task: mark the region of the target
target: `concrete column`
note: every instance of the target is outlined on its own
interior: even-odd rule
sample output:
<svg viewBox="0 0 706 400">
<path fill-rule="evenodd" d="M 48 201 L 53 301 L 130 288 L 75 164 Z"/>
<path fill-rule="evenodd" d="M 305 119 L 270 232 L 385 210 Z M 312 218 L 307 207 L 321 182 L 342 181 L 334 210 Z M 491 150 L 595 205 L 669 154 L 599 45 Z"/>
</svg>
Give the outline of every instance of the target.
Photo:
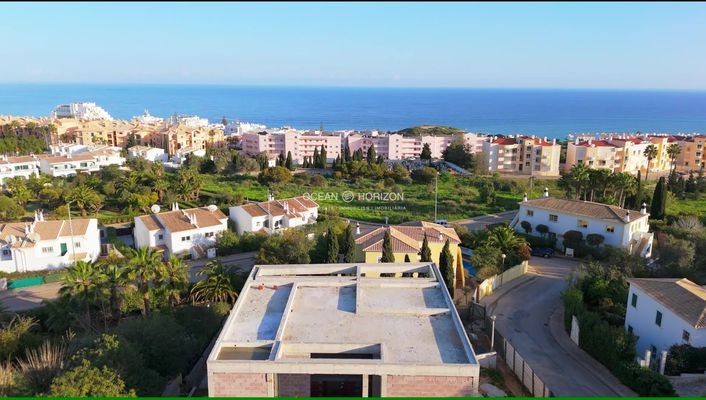
<svg viewBox="0 0 706 400">
<path fill-rule="evenodd" d="M 360 397 L 368 397 L 369 385 L 369 375 L 365 374 L 364 374 L 362 376 L 362 396 Z"/>
<path fill-rule="evenodd" d="M 651 351 L 652 350 L 647 349 L 645 352 L 644 364 L 643 367 L 648 368 L 649 368 L 652 354 Z"/>
<path fill-rule="evenodd" d="M 661 353 L 661 357 L 660 361 L 659 372 L 661 375 L 664 375 L 665 368 L 666 366 L 666 361 L 668 353 L 665 349 Z"/>
</svg>

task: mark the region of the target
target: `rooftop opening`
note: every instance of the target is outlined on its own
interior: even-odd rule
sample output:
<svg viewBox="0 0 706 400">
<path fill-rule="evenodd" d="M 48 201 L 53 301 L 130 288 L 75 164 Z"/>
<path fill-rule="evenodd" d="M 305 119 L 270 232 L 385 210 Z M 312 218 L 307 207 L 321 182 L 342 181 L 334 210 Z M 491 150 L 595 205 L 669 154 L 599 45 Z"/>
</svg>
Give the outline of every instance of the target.
<svg viewBox="0 0 706 400">
<path fill-rule="evenodd" d="M 241 346 L 236 345 L 231 347 L 223 347 L 218 355 L 218 360 L 268 360 L 272 349 L 272 345 L 260 346 L 257 347 Z"/>
</svg>

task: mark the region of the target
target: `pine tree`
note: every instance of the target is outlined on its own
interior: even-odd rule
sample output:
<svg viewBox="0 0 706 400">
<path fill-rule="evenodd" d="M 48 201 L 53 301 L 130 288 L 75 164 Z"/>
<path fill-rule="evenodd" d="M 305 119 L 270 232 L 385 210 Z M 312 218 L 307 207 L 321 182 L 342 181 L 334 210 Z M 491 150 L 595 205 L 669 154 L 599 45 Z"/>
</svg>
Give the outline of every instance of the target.
<svg viewBox="0 0 706 400">
<path fill-rule="evenodd" d="M 391 263 L 395 262 L 394 252 L 393 252 L 391 240 L 392 240 L 390 231 L 391 230 L 387 229 L 384 236 L 382 252 L 382 256 L 380 262 L 385 263 Z"/>
<path fill-rule="evenodd" d="M 313 156 L 313 160 L 312 164 L 313 168 L 317 168 L 319 167 L 320 159 L 318 148 L 319 147 L 315 147 Z"/>
<path fill-rule="evenodd" d="M 371 164 L 375 162 L 377 158 L 376 151 L 374 147 L 374 144 L 371 144 L 367 151 L 367 161 L 370 165 Z"/>
<path fill-rule="evenodd" d="M 319 168 L 325 169 L 326 168 L 327 160 L 327 155 L 326 150 L 324 145 L 322 143 L 321 147 L 320 156 L 320 164 Z"/>
<path fill-rule="evenodd" d="M 421 262 L 430 262 L 432 261 L 431 250 L 429 246 L 427 235 L 426 233 L 425 233 L 421 250 L 420 252 Z"/>
<path fill-rule="evenodd" d="M 650 212 L 652 218 L 656 219 L 660 219 L 664 218 L 664 216 L 666 205 L 666 185 L 664 177 L 660 177 L 656 186 L 655 189 L 652 200 Z"/>
<path fill-rule="evenodd" d="M 450 247 L 449 240 L 447 239 L 440 255 L 440 271 L 446 285 L 449 291 L 451 298 L 455 297 L 454 296 L 454 278 L 453 257 L 450 251 Z"/>
<path fill-rule="evenodd" d="M 408 254 L 405 254 L 405 258 L 404 261 L 405 263 L 409 263 L 411 262 L 410 258 Z"/>
<path fill-rule="evenodd" d="M 288 151 L 285 163 L 285 167 L 290 170 L 293 170 L 293 162 L 291 152 L 292 151 Z"/>
<path fill-rule="evenodd" d="M 337 263 L 338 259 L 339 249 L 338 238 L 334 231 L 332 227 L 329 227 L 327 234 L 327 252 L 326 263 Z"/>
<path fill-rule="evenodd" d="M 349 223 L 345 232 L 344 233 L 344 247 L 343 251 L 344 255 L 344 261 L 350 263 L 355 261 L 356 249 L 355 236 L 354 229 L 352 223 Z"/>
</svg>

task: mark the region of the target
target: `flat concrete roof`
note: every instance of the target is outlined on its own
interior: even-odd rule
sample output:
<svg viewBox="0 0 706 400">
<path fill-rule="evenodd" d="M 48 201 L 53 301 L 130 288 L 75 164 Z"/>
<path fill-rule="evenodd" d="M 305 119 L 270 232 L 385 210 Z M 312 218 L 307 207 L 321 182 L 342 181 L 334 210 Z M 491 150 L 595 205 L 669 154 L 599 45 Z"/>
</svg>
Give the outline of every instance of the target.
<svg viewBox="0 0 706 400">
<path fill-rule="evenodd" d="M 468 375 L 468 367 L 478 368 L 474 352 L 436 265 L 432 263 L 404 263 L 360 264 L 255 265 L 209 356 L 209 369 L 226 371 L 237 365 L 238 371 L 292 372 L 292 364 L 298 365 L 296 371 L 323 364 L 338 365 L 342 368 L 365 365 L 370 368 L 389 366 L 380 373 L 389 373 L 413 366 L 415 371 L 424 367 L 448 367 L 444 375 Z"/>
</svg>

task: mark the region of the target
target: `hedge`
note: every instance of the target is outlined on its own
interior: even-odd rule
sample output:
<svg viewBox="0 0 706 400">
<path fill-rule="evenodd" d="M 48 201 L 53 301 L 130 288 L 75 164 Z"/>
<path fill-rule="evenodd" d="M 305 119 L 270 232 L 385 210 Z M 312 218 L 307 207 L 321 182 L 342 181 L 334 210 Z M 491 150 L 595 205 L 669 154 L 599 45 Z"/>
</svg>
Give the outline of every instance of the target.
<svg viewBox="0 0 706 400">
<path fill-rule="evenodd" d="M 690 373 L 703 374 L 706 370 L 706 347 L 697 348 L 687 344 L 675 345 L 670 348 L 665 367 L 665 373 L 668 375 L 679 375 L 683 373 Z"/>
</svg>

